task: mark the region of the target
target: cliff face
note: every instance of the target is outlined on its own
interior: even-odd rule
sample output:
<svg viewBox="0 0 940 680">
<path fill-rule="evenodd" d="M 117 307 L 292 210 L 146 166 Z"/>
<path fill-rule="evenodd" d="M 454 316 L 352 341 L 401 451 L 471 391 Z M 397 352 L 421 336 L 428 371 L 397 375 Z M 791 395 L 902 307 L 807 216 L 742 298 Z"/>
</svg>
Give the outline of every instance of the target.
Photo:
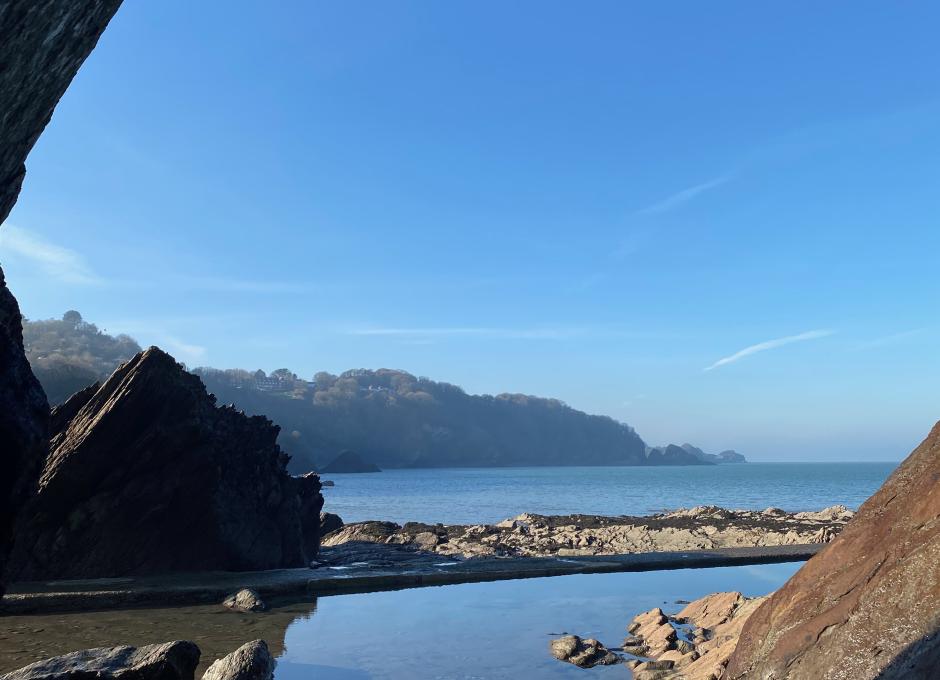
<svg viewBox="0 0 940 680">
<path fill-rule="evenodd" d="M 940 662 L 940 422 L 918 448 L 902 464 L 874 496 L 869 499 L 837 538 L 808 562 L 748 620 L 724 677 L 737 678 L 883 680 L 936 678 Z"/>
<path fill-rule="evenodd" d="M 31 495 L 47 446 L 49 411 L 45 396 L 31 370 L 23 352 L 21 317 L 16 301 L 5 285 L 3 274 L 0 269 L 0 595 L 3 594 L 3 570 L 11 545 L 14 520 L 19 510 Z"/>
<path fill-rule="evenodd" d="M 54 108 L 123 0 L 12 0 L 0 4 L 0 96 L 0 201 L 0 223 L 4 221 L 15 203 L 25 175 L 25 159 L 52 116 Z"/>
<path fill-rule="evenodd" d="M 50 119 L 56 104 L 120 5 L 122 0 L 9 0 L 0 4 L 0 165 L 0 225 L 6 219 L 16 201 L 24 178 L 26 157 Z M 14 297 L 7 288 L 0 269 L 0 575 L 10 548 L 10 537 L 16 516 L 31 492 L 45 452 L 48 416 L 46 399 L 23 354 L 21 315 Z M 0 577 L 0 595 L 4 589 Z"/>
<path fill-rule="evenodd" d="M 28 505 L 16 534 L 8 575 L 14 579 L 73 578 L 216 569 L 243 570 L 304 566 L 316 551 L 321 501 L 319 480 L 314 474 L 298 480 L 286 474 L 286 457 L 275 444 L 278 428 L 264 417 L 249 417 L 229 407 L 217 407 L 197 376 L 185 372 L 173 358 L 156 348 L 150 348 L 119 368 L 103 385 L 80 392 L 53 412 L 52 421 L 64 427 L 52 436 L 49 455 L 40 477 L 38 494 Z"/>
</svg>

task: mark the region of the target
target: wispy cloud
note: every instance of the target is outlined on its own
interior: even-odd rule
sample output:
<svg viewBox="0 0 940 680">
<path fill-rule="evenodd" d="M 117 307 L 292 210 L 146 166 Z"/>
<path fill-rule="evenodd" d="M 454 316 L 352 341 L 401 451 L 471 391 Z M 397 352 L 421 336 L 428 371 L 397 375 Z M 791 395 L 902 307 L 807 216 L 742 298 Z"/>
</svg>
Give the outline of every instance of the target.
<svg viewBox="0 0 940 680">
<path fill-rule="evenodd" d="M 44 274 L 64 283 L 83 285 L 100 285 L 104 283 L 103 279 L 93 272 L 80 253 L 50 242 L 34 232 L 7 224 L 0 229 L 0 253 L 25 260 L 31 263 Z"/>
<path fill-rule="evenodd" d="M 801 334 L 783 337 L 755 344 L 747 347 L 733 354 L 720 359 L 703 370 L 710 371 L 722 366 L 736 362 L 748 356 L 758 353 L 782 347 L 791 344 L 826 337 L 832 335 L 835 331 L 827 330 L 812 330 Z"/>
<path fill-rule="evenodd" d="M 653 215 L 665 213 L 677 208 L 701 195 L 726 183 L 731 179 L 731 175 L 723 175 L 693 186 L 688 187 L 671 195 L 664 199 L 641 209 L 633 213 L 636 215 Z"/>
</svg>

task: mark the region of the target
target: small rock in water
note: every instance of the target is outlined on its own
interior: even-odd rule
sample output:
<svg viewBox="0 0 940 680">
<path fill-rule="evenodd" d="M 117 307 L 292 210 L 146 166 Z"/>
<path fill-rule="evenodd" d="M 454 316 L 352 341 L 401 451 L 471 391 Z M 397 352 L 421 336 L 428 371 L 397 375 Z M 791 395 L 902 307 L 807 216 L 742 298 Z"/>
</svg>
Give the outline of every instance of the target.
<svg viewBox="0 0 940 680">
<path fill-rule="evenodd" d="M 583 668 L 591 668 L 598 665 L 612 665 L 622 662 L 621 658 L 610 651 L 595 639 L 582 639 L 575 635 L 569 635 L 550 641 L 550 652 L 556 659 L 570 663 Z"/>
<path fill-rule="evenodd" d="M 223 600 L 223 606 L 237 611 L 250 612 L 265 611 L 266 605 L 257 592 L 251 589 L 243 589 Z"/>
<path fill-rule="evenodd" d="M 272 680 L 274 671 L 275 662 L 270 653 L 267 645 L 264 641 L 259 639 L 245 644 L 226 656 L 213 662 L 203 676 L 202 680 Z"/>
<path fill-rule="evenodd" d="M 678 599 L 674 601 L 674 604 L 681 605 L 685 605 L 690 604 L 691 601 L 684 599 Z"/>
</svg>

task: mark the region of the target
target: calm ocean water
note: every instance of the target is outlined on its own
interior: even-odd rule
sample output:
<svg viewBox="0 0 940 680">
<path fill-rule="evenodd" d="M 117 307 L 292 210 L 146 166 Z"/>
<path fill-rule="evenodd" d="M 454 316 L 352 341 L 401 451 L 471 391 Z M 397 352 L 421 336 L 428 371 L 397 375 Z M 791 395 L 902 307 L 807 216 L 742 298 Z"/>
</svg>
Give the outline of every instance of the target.
<svg viewBox="0 0 940 680">
<path fill-rule="evenodd" d="M 773 505 L 789 511 L 812 510 L 840 503 L 855 509 L 870 496 L 896 467 L 897 463 L 748 463 L 743 465 L 679 467 L 569 467 L 390 470 L 372 474 L 337 474 L 324 476 L 334 481 L 336 486 L 324 489 L 325 510 L 338 514 L 347 522 L 374 519 L 452 524 L 491 523 L 525 512 L 545 514 L 565 514 L 642 515 L 673 508 L 707 504 L 744 509 L 763 509 Z"/>
</svg>

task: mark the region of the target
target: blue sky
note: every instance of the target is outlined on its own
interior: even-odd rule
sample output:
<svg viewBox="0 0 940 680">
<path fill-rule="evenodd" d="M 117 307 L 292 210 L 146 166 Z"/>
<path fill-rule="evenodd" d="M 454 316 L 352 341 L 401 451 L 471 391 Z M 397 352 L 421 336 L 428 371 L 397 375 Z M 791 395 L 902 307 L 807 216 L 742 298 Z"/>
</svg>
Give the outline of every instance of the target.
<svg viewBox="0 0 940 680">
<path fill-rule="evenodd" d="M 758 460 L 898 460 L 940 419 L 938 336 L 940 165 L 940 9 L 934 3 L 763 3 L 357 2 L 163 2 L 126 2 L 76 79 L 32 154 L 22 198 L 0 233 L 0 260 L 27 316 L 45 319 L 74 307 L 104 328 L 163 346 L 190 365 L 338 372 L 352 367 L 394 367 L 458 384 L 472 392 L 521 392 L 558 397 L 575 407 L 630 422 L 651 443 L 691 441 L 709 450 L 735 448 Z"/>
</svg>

